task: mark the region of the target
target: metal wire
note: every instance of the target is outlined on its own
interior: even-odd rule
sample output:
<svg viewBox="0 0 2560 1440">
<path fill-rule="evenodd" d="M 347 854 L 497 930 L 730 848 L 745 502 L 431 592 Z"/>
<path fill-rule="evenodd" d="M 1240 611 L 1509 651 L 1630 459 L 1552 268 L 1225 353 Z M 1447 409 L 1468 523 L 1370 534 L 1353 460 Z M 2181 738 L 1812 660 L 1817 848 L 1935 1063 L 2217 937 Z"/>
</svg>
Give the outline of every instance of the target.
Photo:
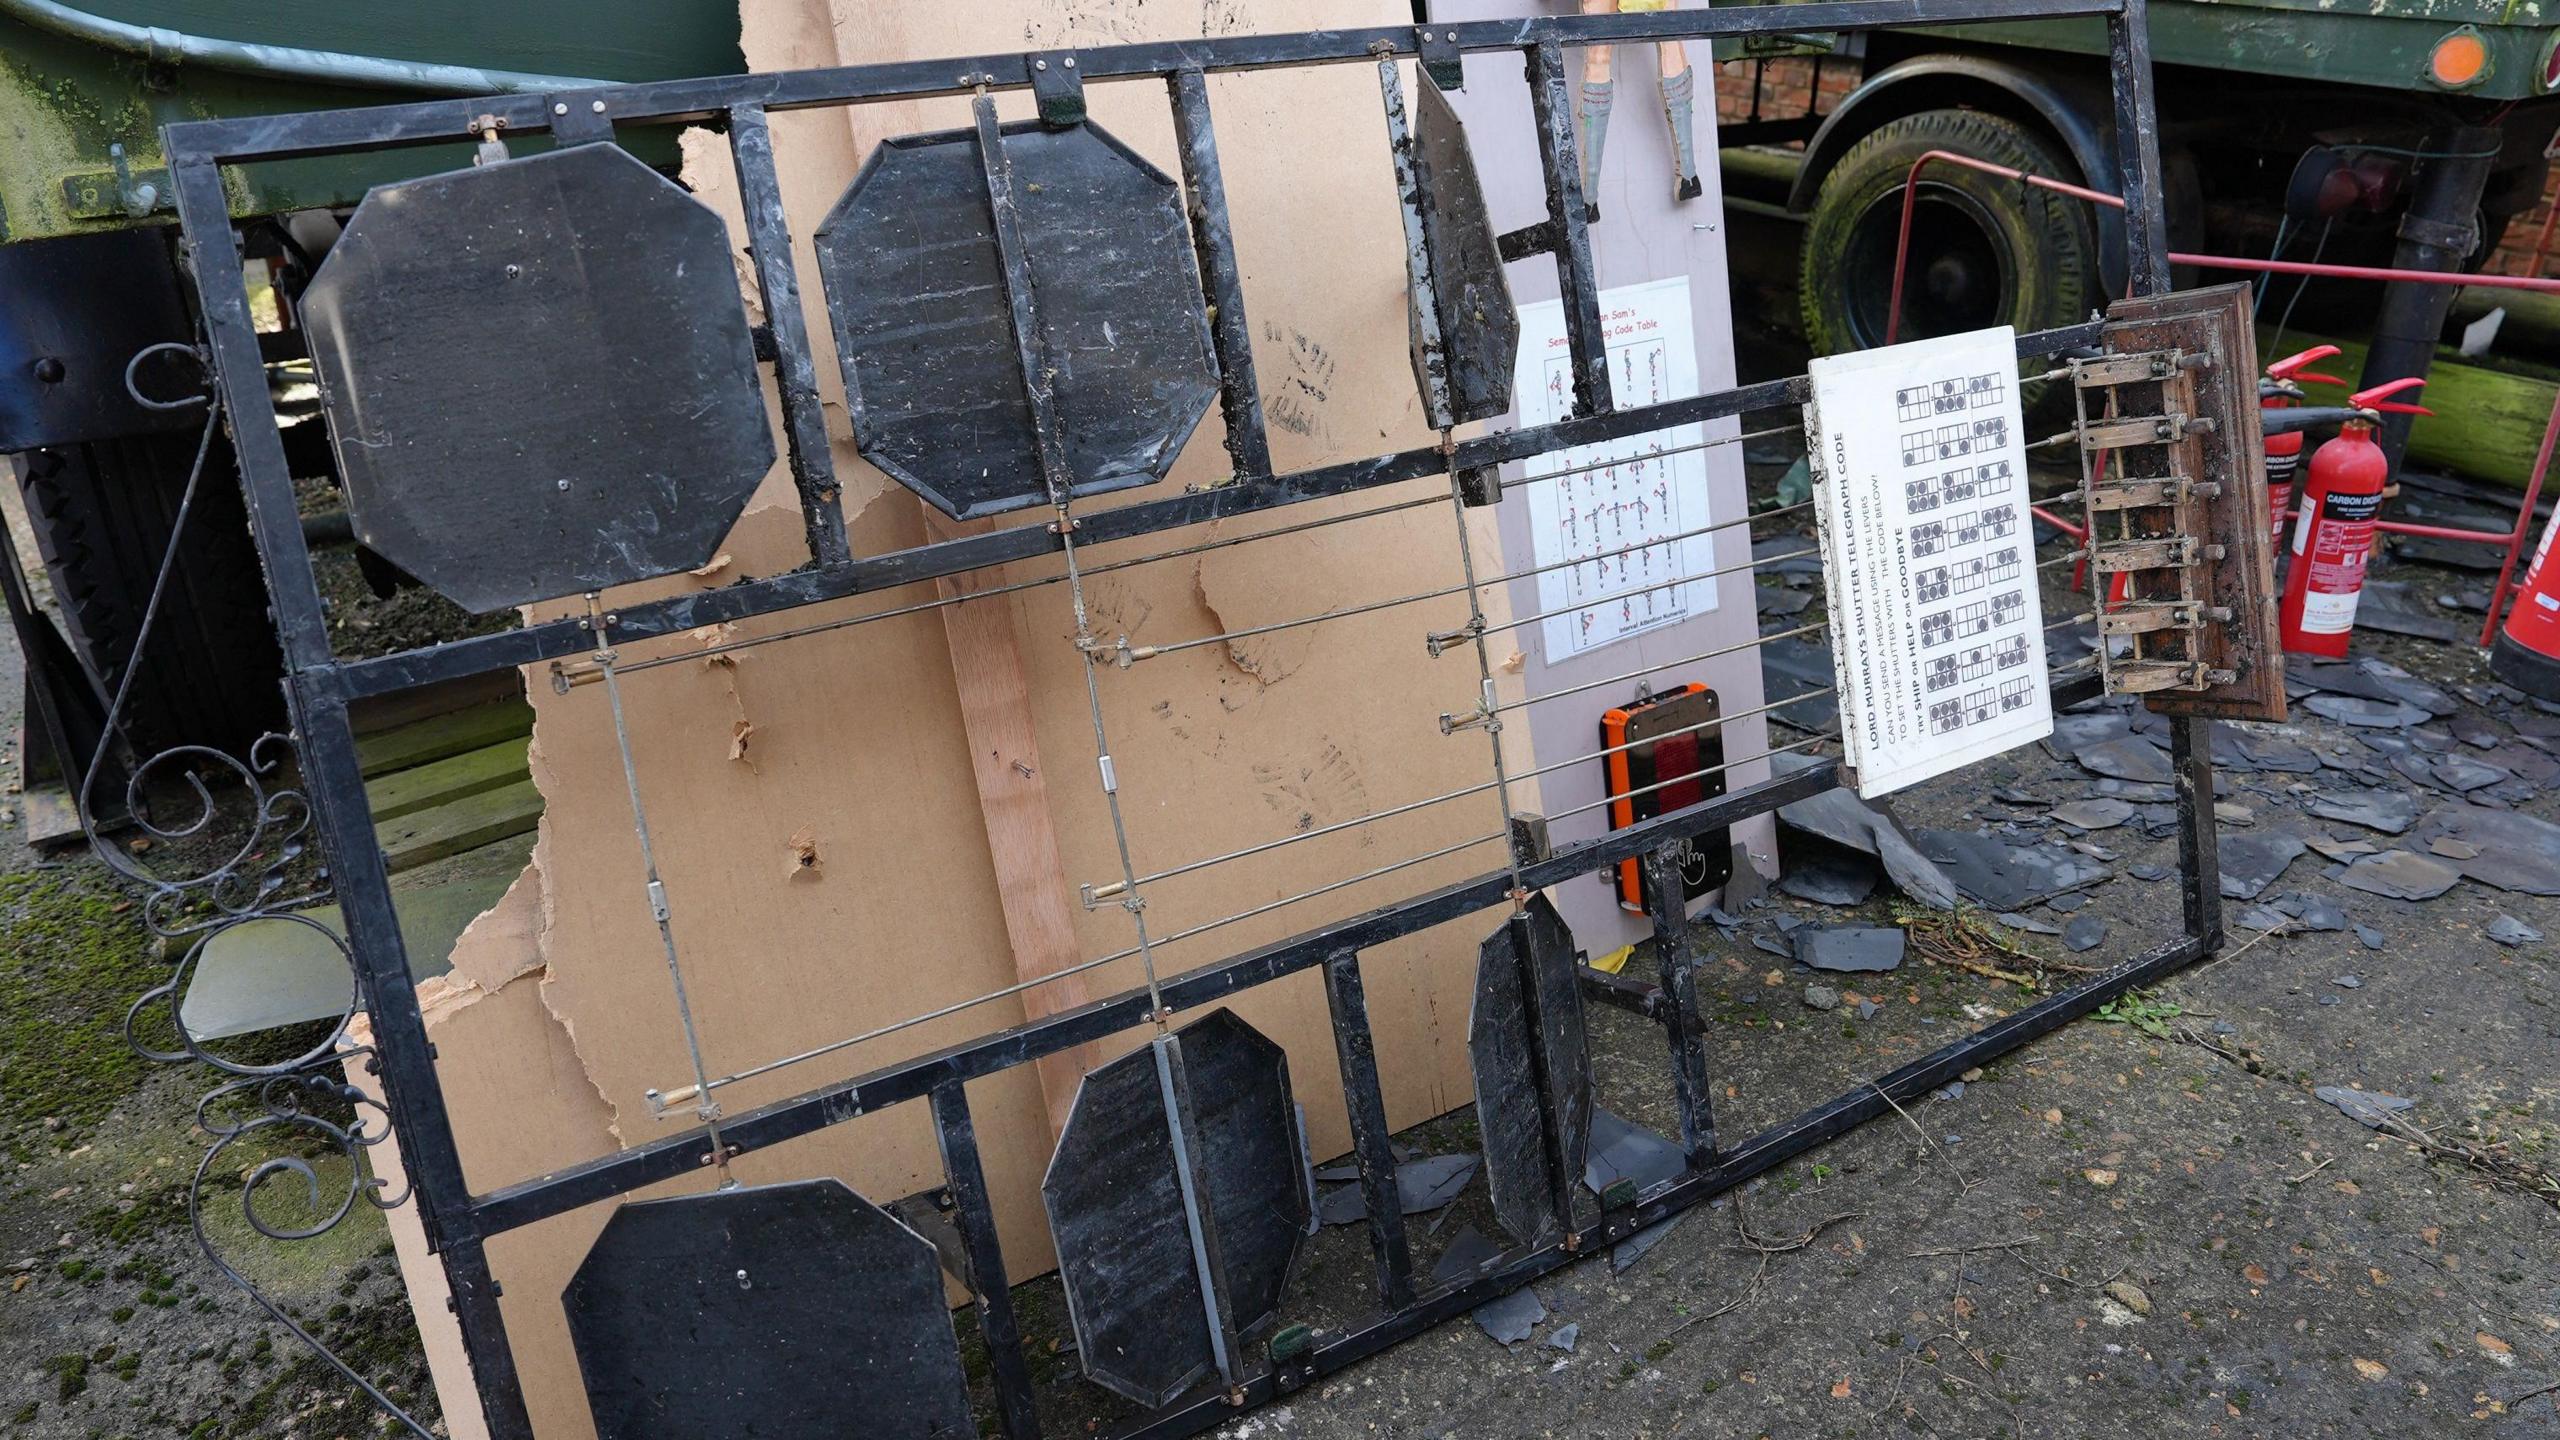
<svg viewBox="0 0 2560 1440">
<path fill-rule="evenodd" d="M 1842 740 L 1841 732 L 1833 731 L 1811 736 L 1806 740 L 1768 749 L 1756 754 L 1693 771 L 1659 782 L 1605 796 L 1601 799 L 1558 812 L 1547 818 L 1553 823 L 1639 796 L 1695 781 L 1706 776 L 1720 774 L 1749 764 L 1825 742 Z"/>
<path fill-rule="evenodd" d="M 1817 621 L 1796 628 L 1760 636 L 1751 641 L 1721 647 L 1688 657 L 1649 665 L 1638 670 L 1483 708 L 1485 714 L 1497 714 L 1539 703 L 1647 677 L 1665 670 L 1697 663 L 1741 650 L 1754 648 L 1776 641 L 1805 635 L 1824 629 L 1827 622 Z"/>
<path fill-rule="evenodd" d="M 1608 603 L 1631 596 L 1713 579 L 1724 575 L 1754 570 L 1763 565 L 1819 554 L 1818 547 L 1778 556 L 1766 557 L 1617 591 L 1583 604 L 1573 605 L 1514 618 L 1501 624 L 1485 627 L 1481 633 L 1489 635 L 1562 616 L 1605 607 Z M 1670 543 L 1668 539 L 1647 545 Z"/>
</svg>

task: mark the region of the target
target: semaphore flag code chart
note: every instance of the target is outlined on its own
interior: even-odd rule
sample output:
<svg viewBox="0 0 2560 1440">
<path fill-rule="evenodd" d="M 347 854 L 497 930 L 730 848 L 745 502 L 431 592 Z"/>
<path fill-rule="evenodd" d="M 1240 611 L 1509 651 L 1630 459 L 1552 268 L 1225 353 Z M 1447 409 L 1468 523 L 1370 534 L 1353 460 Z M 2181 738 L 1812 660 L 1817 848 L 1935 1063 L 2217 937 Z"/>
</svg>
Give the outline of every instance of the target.
<svg viewBox="0 0 2560 1440">
<path fill-rule="evenodd" d="M 1805 411 L 1848 774 L 1861 797 L 1879 796 L 2047 735 L 2052 729 L 2041 608 L 2033 558 L 2013 329 L 2003 327 L 1813 360 L 1809 368 L 1813 395 Z"/>
</svg>

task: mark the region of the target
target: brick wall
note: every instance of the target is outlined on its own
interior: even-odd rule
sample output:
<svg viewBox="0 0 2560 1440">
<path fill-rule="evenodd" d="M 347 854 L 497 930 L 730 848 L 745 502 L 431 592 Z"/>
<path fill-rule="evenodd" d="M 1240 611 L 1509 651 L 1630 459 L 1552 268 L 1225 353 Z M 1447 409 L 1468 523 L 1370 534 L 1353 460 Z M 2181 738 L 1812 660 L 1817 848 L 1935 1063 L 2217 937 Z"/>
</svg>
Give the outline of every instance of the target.
<svg viewBox="0 0 2560 1440">
<path fill-rule="evenodd" d="M 1843 60 L 1822 64 L 1809 57 L 1766 61 L 1760 77 L 1760 113 L 1763 119 L 1793 118 L 1808 112 L 1827 113 L 1858 85 L 1856 62 Z M 1754 68 L 1761 62 L 1735 60 L 1717 65 L 1715 83 L 1719 123 L 1733 123 L 1747 119 L 1751 112 Z"/>
<path fill-rule="evenodd" d="M 2500 249 L 2492 254 L 2482 268 L 2487 272 L 2508 275 L 2525 275 L 2533 272 L 2533 250 L 2540 231 L 2556 204 L 2560 204 L 2560 166 L 2556 166 L 2546 180 L 2543 201 L 2532 210 L 2516 218 L 2509 228 Z M 2555 268 L 2555 258 L 2560 258 L 2560 228 L 2555 228 L 2553 255 L 2545 255 L 2540 272 L 2548 276 Z"/>
</svg>

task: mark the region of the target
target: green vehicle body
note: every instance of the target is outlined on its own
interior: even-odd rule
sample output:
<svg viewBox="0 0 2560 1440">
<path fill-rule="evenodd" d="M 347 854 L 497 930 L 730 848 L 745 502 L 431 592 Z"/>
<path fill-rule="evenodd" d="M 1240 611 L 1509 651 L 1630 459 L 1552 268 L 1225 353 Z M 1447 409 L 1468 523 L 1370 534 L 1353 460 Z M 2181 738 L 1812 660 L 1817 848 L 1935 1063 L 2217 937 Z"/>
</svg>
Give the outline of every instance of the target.
<svg viewBox="0 0 2560 1440">
<path fill-rule="evenodd" d="M 216 68 L 194 60 L 165 63 L 77 39 L 13 16 L 0 4 L 0 141 L 11 158 L 0 170 L 0 243 L 165 222 L 167 186 L 160 173 L 159 127 L 175 121 L 369 105 L 420 97 L 420 93 Z M 469 0 L 437 6 L 339 0 L 272 0 L 254 7 L 206 0 L 82 0 L 82 8 L 101 19 L 222 40 L 605 81 L 639 81 L 743 71 L 737 8 L 719 0 Z M 353 205 L 374 183 L 469 164 L 466 149 L 449 145 L 381 156 L 288 161 L 237 170 L 230 176 L 235 213 L 246 216 Z"/>
</svg>

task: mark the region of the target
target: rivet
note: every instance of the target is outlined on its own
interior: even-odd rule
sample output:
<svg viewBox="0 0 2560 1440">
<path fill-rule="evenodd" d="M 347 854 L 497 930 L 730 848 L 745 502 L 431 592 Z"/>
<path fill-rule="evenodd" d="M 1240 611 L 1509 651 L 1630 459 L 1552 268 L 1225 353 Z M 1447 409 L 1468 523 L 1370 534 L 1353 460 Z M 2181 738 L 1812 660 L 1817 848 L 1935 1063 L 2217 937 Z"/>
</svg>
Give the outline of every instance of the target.
<svg viewBox="0 0 2560 1440">
<path fill-rule="evenodd" d="M 601 100 L 596 100 L 591 103 L 591 112 L 601 114 L 605 112 L 606 108 L 605 102 Z"/>
<path fill-rule="evenodd" d="M 570 481 L 564 478 L 557 481 L 557 489 L 562 492 L 567 492 L 570 488 Z"/>
<path fill-rule="evenodd" d="M 553 108 L 555 115 L 567 115 L 569 106 L 564 102 L 556 102 Z"/>
<path fill-rule="evenodd" d="M 1035 60 L 1034 65 L 1034 69 L 1038 71 L 1045 71 L 1049 68 L 1046 60 Z"/>
<path fill-rule="evenodd" d="M 1075 68 L 1076 62 L 1075 57 L 1069 56 L 1063 59 L 1062 63 L 1065 68 Z"/>
</svg>

